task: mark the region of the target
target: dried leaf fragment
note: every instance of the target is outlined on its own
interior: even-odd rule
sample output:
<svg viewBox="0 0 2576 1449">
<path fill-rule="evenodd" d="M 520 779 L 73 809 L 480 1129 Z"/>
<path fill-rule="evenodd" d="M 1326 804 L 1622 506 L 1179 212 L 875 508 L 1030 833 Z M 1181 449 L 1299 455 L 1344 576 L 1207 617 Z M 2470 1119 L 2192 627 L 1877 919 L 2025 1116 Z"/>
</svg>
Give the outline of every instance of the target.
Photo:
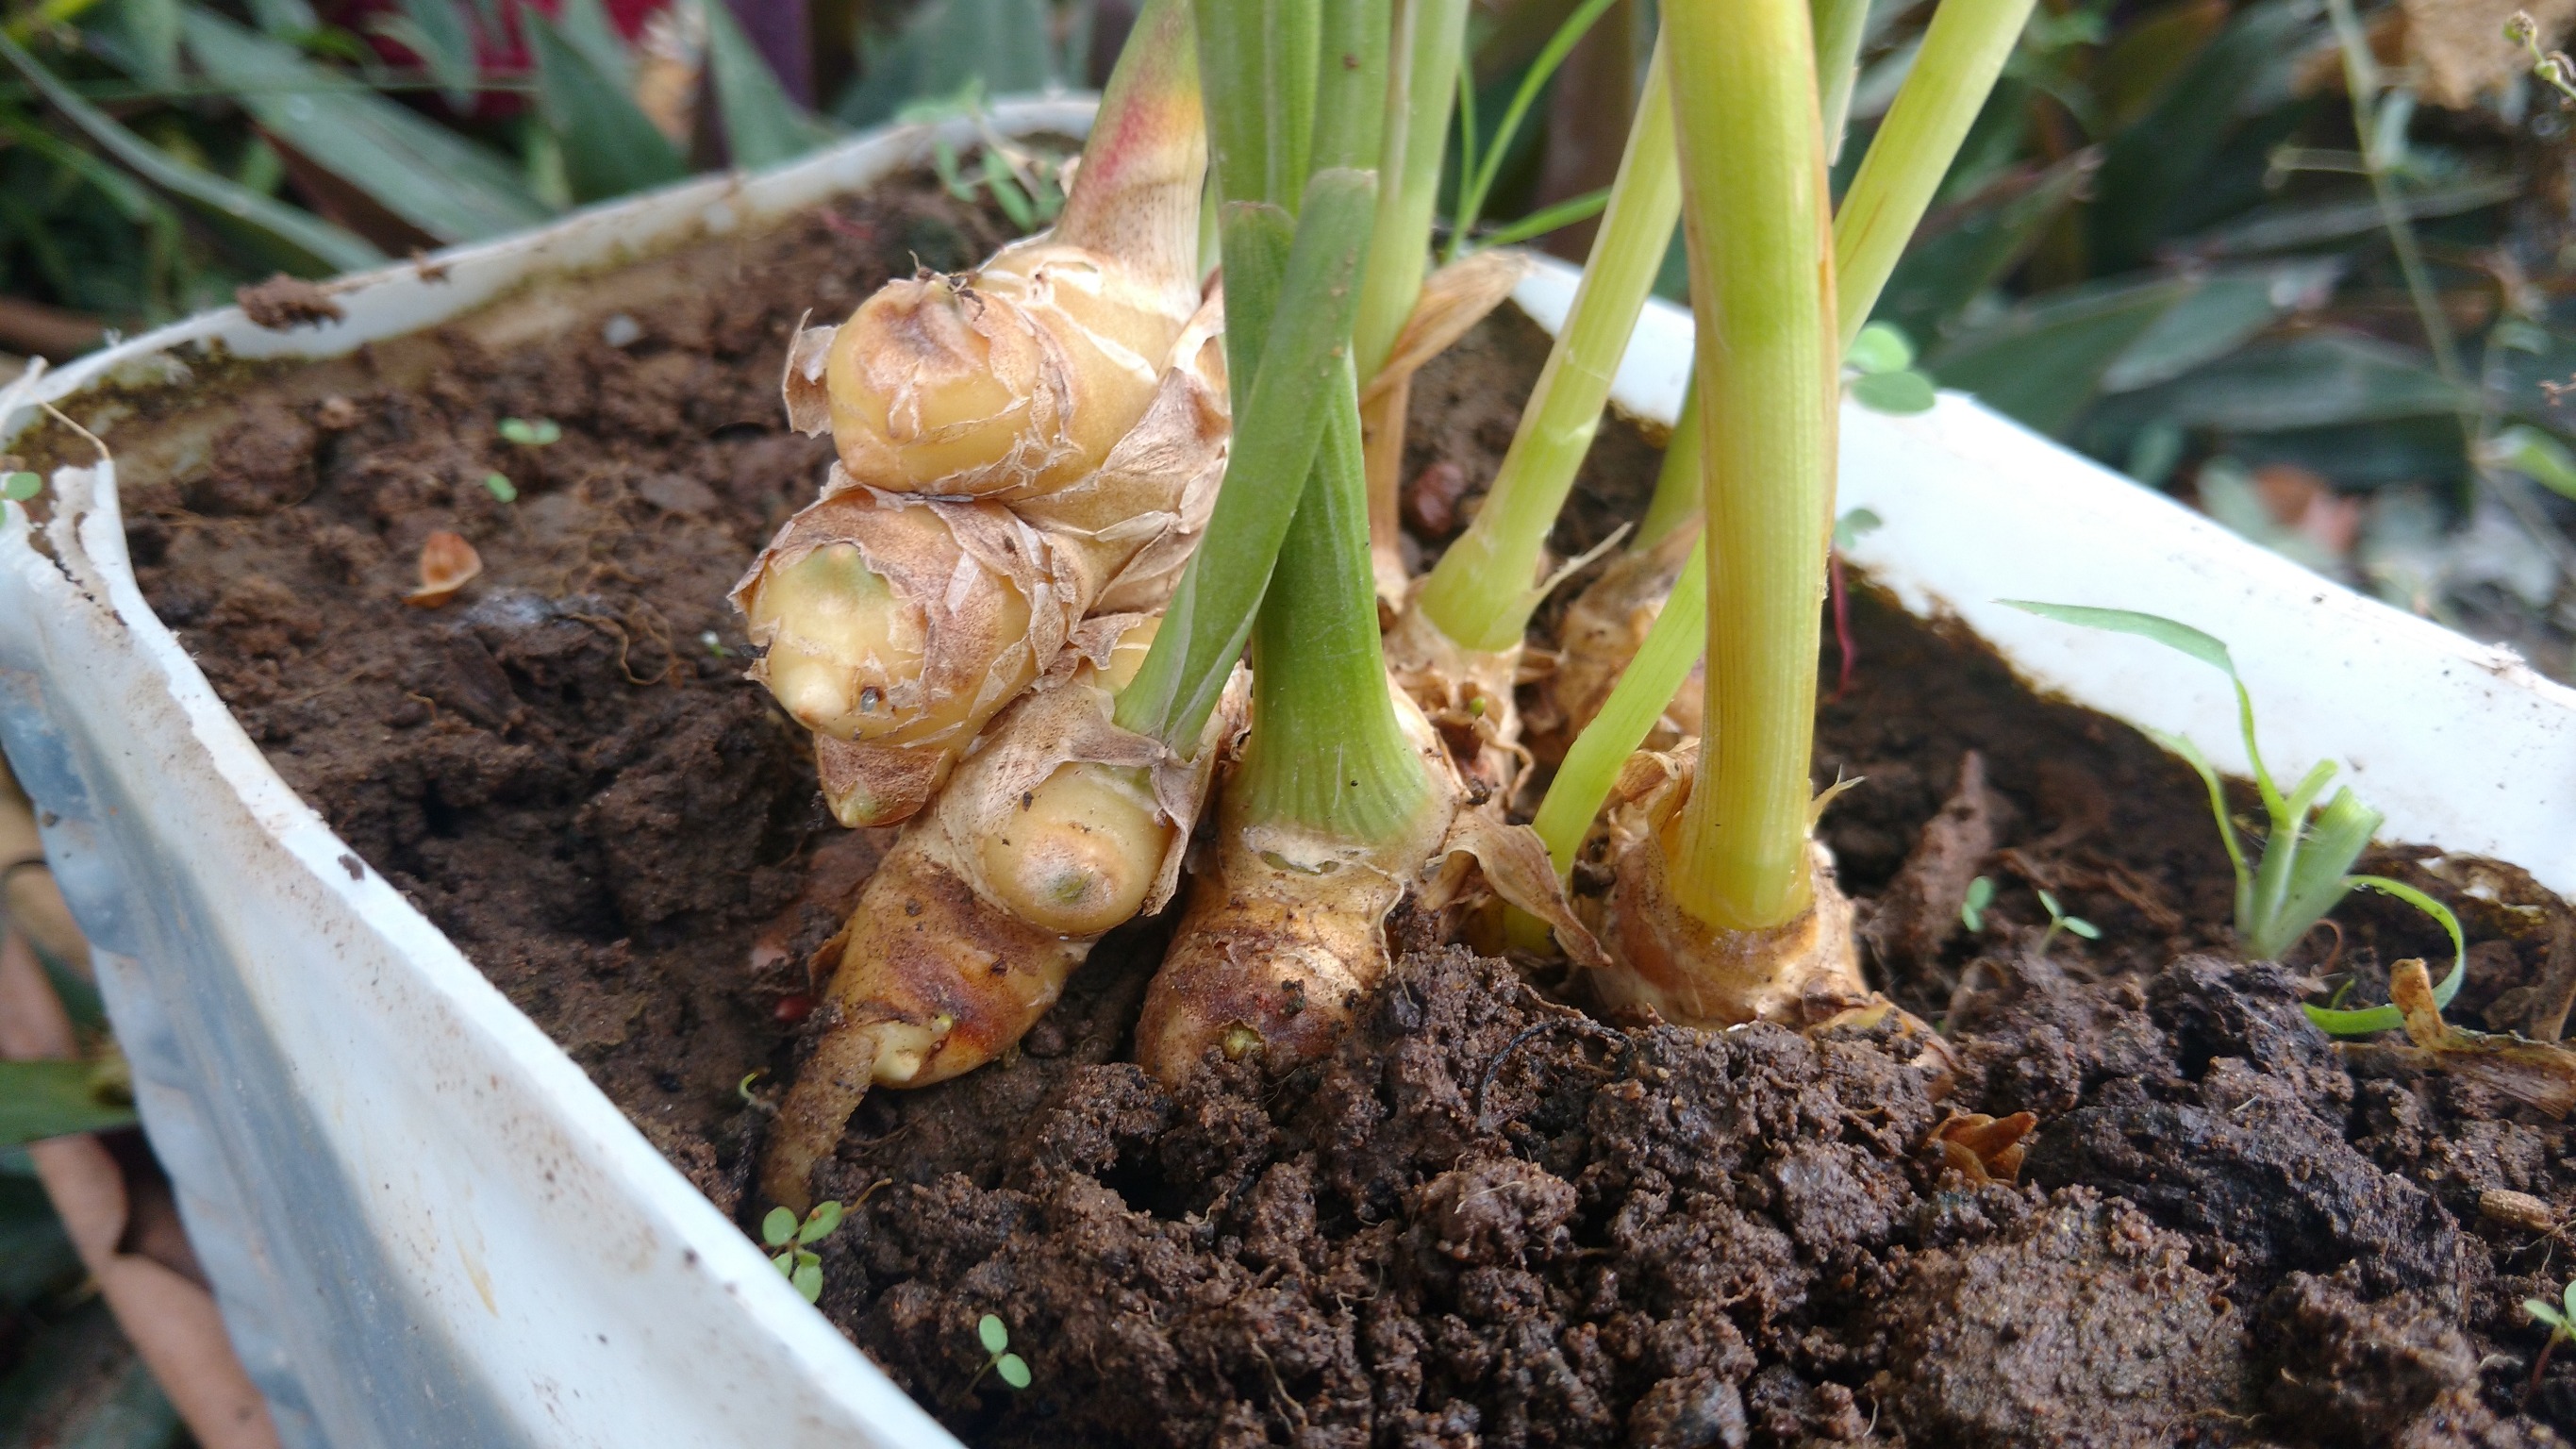
<svg viewBox="0 0 2576 1449">
<path fill-rule="evenodd" d="M 437 608 L 451 600 L 463 586 L 484 571 L 479 554 L 467 540 L 455 532 L 442 530 L 431 533 L 424 541 L 418 565 L 420 585 L 406 596 L 406 602 L 417 608 Z"/>
<path fill-rule="evenodd" d="M 1933 1131 L 1930 1141 L 1942 1154 L 1945 1164 L 1975 1184 L 2016 1181 L 2025 1154 L 2025 1139 L 2037 1124 L 2036 1116 L 2025 1110 L 2000 1119 L 1981 1113 L 1954 1112 Z"/>
<path fill-rule="evenodd" d="M 2561 1119 L 2576 1108 L 2576 1053 L 2556 1044 L 2535 1042 L 2513 1035 L 2479 1033 L 2444 1023 L 2425 964 L 2420 958 L 2396 962 L 2390 970 L 2390 997 L 2402 1013 L 2414 1064 L 2467 1079 Z"/>
</svg>

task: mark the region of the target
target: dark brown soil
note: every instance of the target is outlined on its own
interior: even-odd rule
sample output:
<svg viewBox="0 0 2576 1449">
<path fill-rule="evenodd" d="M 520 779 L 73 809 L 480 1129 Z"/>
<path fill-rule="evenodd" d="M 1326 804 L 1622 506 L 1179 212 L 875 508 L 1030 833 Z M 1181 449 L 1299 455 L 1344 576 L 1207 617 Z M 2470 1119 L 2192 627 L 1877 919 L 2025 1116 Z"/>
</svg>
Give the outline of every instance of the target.
<svg viewBox="0 0 2576 1449">
<path fill-rule="evenodd" d="M 2503 1187 L 2576 1213 L 2565 1130 L 2485 1091 L 2330 1046 L 2297 1013 L 2301 975 L 2226 959 L 2229 878 L 2193 777 L 2125 727 L 2022 694 L 2001 667 L 1860 589 L 1854 687 L 1820 712 L 1818 773 L 1866 778 L 1826 819 L 1886 988 L 1951 1035 L 1964 1066 L 1946 1083 L 1873 1037 L 1693 1032 L 1582 1015 L 1546 980 L 1421 939 L 1338 1055 L 1273 1081 L 1247 1071 L 1167 1093 L 1121 1059 L 1160 937 L 1148 922 L 1109 942 L 1013 1059 L 938 1089 L 870 1098 L 821 1185 L 863 1206 L 824 1244 L 824 1311 L 965 1438 L 989 1445 L 2535 1445 L 2576 1424 L 2576 1352 L 2519 1405 L 2540 1339 L 2516 1306 L 2564 1281 L 2555 1241 L 2479 1215 L 2480 1193 Z M 895 268 L 961 262 L 997 239 L 990 223 L 926 189 L 900 189 L 767 236 L 706 247 L 354 360 L 250 380 L 221 411 L 145 396 L 116 435 L 143 585 L 285 776 L 551 1034 L 713 1199 L 738 1214 L 761 1119 L 736 1084 L 793 1069 L 805 954 L 830 932 L 875 846 L 829 825 L 798 737 L 746 683 L 724 588 L 820 473 L 822 446 L 781 433 L 774 387 L 786 331 L 805 308 L 837 313 Z M 1417 386 L 1411 466 L 1488 477 L 1543 346 L 1524 322 L 1496 320 Z M 2478 942 L 2461 1020 L 2518 1025 L 2530 1015 L 2565 908 L 2513 874 L 2383 860 L 2463 908 Z M 2038 1115 L 2019 1183 L 1971 1184 L 1928 1141 L 1952 1111 Z M 1579 548 L 1635 512 L 1653 468 L 1647 441 L 1611 426 L 1561 542 Z M 2422 921 L 2375 897 L 2342 908 L 2340 938 L 2308 947 L 2377 989 L 2385 961 L 2439 947 Z M 485 571 L 443 610 L 406 608 L 422 540 L 444 528 L 472 541 Z M 1035 1381 L 1015 1394 L 987 1371 L 975 1324 L 998 1314 Z M 1955 929 L 1958 891 L 1977 873 L 2003 887 L 1981 934 Z M 2103 934 L 2043 941 L 2040 887 Z M 561 442 L 519 447 L 494 431 L 505 416 L 558 422 Z"/>
</svg>

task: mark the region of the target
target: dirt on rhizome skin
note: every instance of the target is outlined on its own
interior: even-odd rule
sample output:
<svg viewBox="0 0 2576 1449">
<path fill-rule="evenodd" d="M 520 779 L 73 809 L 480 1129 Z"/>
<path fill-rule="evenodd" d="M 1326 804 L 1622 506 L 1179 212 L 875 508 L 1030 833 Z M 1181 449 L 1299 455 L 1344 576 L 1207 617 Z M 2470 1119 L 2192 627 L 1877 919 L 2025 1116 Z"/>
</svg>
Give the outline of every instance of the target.
<svg viewBox="0 0 2576 1449">
<path fill-rule="evenodd" d="M 1850 683 L 1819 711 L 1818 777 L 1862 776 L 1822 827 L 1864 909 L 1875 980 L 1950 1035 L 1963 1065 L 1942 1082 L 1902 1042 L 1759 1027 L 1714 1035 L 1584 1014 L 1575 983 L 1419 939 L 1337 1054 L 1274 1079 L 1240 1066 L 1168 1092 L 1123 1059 L 1160 928 L 1119 932 L 1012 1057 L 951 1085 L 868 1099 L 820 1186 L 860 1205 L 821 1246 L 824 1313 L 965 1439 L 978 1445 L 1780 1445 L 2537 1444 L 2576 1424 L 2576 1351 L 2525 1390 L 2542 1338 L 2517 1307 L 2576 1270 L 2547 1225 L 2576 1211 L 2565 1129 L 2488 1091 L 2327 1043 L 2296 1009 L 2329 965 L 2383 991 L 2386 961 L 2441 952 L 2435 932 L 2395 902 L 2357 897 L 2284 968 L 2228 958 L 2229 875 L 2196 780 L 2126 727 L 2022 693 L 1996 662 L 1855 589 Z M 917 181 L 327 364 L 229 375 L 210 406 L 185 389 L 119 401 L 129 540 L 145 591 L 285 777 L 564 1048 L 707 1195 L 745 1221 L 765 1095 L 795 1070 L 808 955 L 832 932 L 883 840 L 829 823 L 801 737 L 749 683 L 726 587 L 821 477 L 827 446 L 784 433 L 774 381 L 799 314 L 838 315 L 895 272 L 968 263 L 1002 239 L 995 220 Z M 1439 493 L 1414 515 L 1454 523 L 1503 451 L 1545 339 L 1514 315 L 1490 321 L 1416 383 L 1408 471 Z M 2504 1027 L 2546 1016 L 2575 973 L 2566 908 L 2512 870 L 2379 859 L 2457 907 L 2477 944 L 2455 1020 Z M 1572 554 L 1636 512 L 1655 465 L 1649 441 L 1609 425 L 1559 541 Z M 1931 1141 L 1951 1113 L 2036 1114 L 2017 1181 L 1971 1182 Z M 424 540 L 442 529 L 471 541 L 484 569 L 441 609 L 406 606 Z M 1032 1375 L 1021 1392 L 989 1371 L 976 1324 L 994 1314 Z M 1958 894 L 1980 873 L 2001 885 L 1982 932 L 1956 928 Z M 2041 887 L 2102 933 L 2042 942 Z M 2546 1204 L 2537 1227 L 2480 1213 L 2499 1188 Z M 506 418 L 561 428 L 542 446 L 505 439 Z"/>
</svg>

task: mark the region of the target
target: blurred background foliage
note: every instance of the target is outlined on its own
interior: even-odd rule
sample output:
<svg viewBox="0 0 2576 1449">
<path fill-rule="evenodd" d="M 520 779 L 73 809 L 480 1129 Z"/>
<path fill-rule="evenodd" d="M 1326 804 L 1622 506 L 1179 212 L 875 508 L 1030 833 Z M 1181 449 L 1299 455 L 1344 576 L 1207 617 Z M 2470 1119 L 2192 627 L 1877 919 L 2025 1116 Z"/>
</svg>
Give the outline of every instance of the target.
<svg viewBox="0 0 2576 1449">
<path fill-rule="evenodd" d="M 2576 16 L 2576 0 L 2546 0 L 2528 46 L 2505 35 L 2517 0 L 2046 0 L 1880 311 L 1915 340 L 1935 377 L 2315 568 L 2485 638 L 2514 643 L 2546 671 L 2568 678 L 2576 613 L 2576 467 L 2554 386 L 2576 378 L 2576 228 L 2570 228 L 2569 109 L 2533 65 Z M 1129 0 L 8 0 L 0 30 L 0 372 L 224 302 L 238 285 L 282 271 L 311 277 L 516 230 L 577 206 L 728 164 L 766 166 L 858 127 L 1005 94 L 1093 84 L 1124 37 Z M 1614 170 L 1652 21 L 1651 0 L 1479 0 L 1469 89 L 1452 156 L 1494 176 L 1470 227 L 1580 257 L 1592 198 Z M 1910 64 L 1931 0 L 1879 0 L 1837 175 L 1848 176 Z M 1042 219 L 1047 188 L 967 166 L 950 174 Z M 1516 96 L 1528 100 L 1526 122 L 1495 137 Z M 1677 247 L 1665 290 L 1682 290 Z"/>
</svg>

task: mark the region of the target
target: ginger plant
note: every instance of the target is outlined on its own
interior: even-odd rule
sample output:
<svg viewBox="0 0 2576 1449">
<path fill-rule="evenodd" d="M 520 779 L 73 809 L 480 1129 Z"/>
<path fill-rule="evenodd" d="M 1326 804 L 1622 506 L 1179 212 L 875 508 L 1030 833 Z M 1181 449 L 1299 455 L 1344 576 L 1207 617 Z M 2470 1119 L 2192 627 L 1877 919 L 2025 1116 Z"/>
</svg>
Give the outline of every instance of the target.
<svg viewBox="0 0 2576 1449">
<path fill-rule="evenodd" d="M 1388 637 L 1395 668 L 1417 701 L 1439 722 L 1482 743 L 1474 771 L 1480 784 L 1507 794 L 1519 745 L 1515 690 L 1527 624 L 1548 586 L 1539 577 L 1547 538 L 1597 429 L 1617 367 L 1671 238 L 1681 204 L 1666 41 L 1659 40 L 1603 218 L 1568 317 L 1524 409 L 1508 451 L 1474 520 L 1417 587 Z"/>
<path fill-rule="evenodd" d="M 1624 595 L 1588 647 L 1615 654 L 1621 635 L 1638 651 L 1593 720 L 1574 740 L 1534 822 L 1560 869 L 1569 868 L 1617 784 L 1607 845 L 1617 878 L 1602 917 L 1602 942 L 1620 964 L 1595 978 L 1605 1000 L 1650 1004 L 1669 1019 L 1720 1025 L 1759 1018 L 1798 1022 L 1866 1001 L 1845 901 L 1811 832 L 1812 721 L 1843 360 L 2028 17 L 2029 0 L 1944 0 L 1901 94 L 1830 222 L 1823 184 L 1825 102 L 1841 77 L 1820 75 L 1808 11 L 1780 0 L 1722 5 L 1700 2 L 1668 10 L 1698 361 L 1636 565 L 1611 571 Z M 1633 756 L 1699 659 L 1706 661 L 1697 759 Z M 1675 581 L 1667 601 L 1653 605 L 1665 569 Z"/>
<path fill-rule="evenodd" d="M 1215 839 L 1136 1027 L 1137 1059 L 1165 1080 L 1179 1080 L 1215 1055 L 1283 1065 L 1324 1051 L 1390 966 L 1383 921 L 1403 896 L 1437 892 L 1453 850 L 1475 855 L 1499 890 L 1550 892 L 1547 872 L 1513 868 L 1524 857 L 1502 826 L 1460 825 L 1465 786 L 1439 735 L 1390 677 L 1379 631 L 1369 472 L 1357 365 L 1374 346 L 1360 331 L 1387 297 L 1413 309 L 1402 328 L 1377 327 L 1388 359 L 1420 360 L 1426 311 L 1458 315 L 1451 299 L 1424 294 L 1430 168 L 1388 136 L 1401 127 L 1427 127 L 1424 89 L 1423 28 L 1454 23 L 1455 5 L 1408 5 L 1400 22 L 1365 0 L 1307 0 L 1256 38 L 1211 22 L 1201 28 L 1229 292 L 1228 356 L 1239 436 L 1206 540 L 1176 590 L 1165 631 L 1120 706 L 1120 721 L 1175 743 L 1191 729 L 1220 669 L 1250 643 L 1253 685 L 1247 734 L 1226 760 Z M 1389 61 L 1320 66 L 1314 106 L 1273 104 L 1257 82 L 1283 70 L 1273 47 L 1311 23 L 1317 33 L 1391 51 Z M 1361 105 L 1367 75 L 1386 76 L 1382 134 L 1332 118 Z M 1330 262 L 1368 257 L 1356 288 L 1323 276 Z M 1393 202 L 1361 165 L 1374 155 L 1390 165 Z M 1532 897 L 1532 906 L 1580 931 L 1560 904 Z"/>
<path fill-rule="evenodd" d="M 1122 720 L 1171 740 L 1191 727 L 1216 673 L 1251 643 L 1254 689 L 1248 734 L 1225 770 L 1213 866 L 1200 874 L 1137 1028 L 1138 1060 L 1169 1081 L 1191 1072 L 1209 1051 L 1309 1055 L 1384 970 L 1380 921 L 1447 827 L 1456 788 L 1400 714 L 1381 659 L 1368 548 L 1366 483 L 1351 332 L 1358 311 L 1358 270 L 1377 206 L 1369 138 L 1346 126 L 1303 128 L 1355 99 L 1325 94 L 1309 106 L 1267 104 L 1258 84 L 1305 26 L 1276 16 L 1265 33 L 1212 23 L 1202 29 L 1230 301 L 1227 353 L 1242 437 L 1205 544 L 1177 588 L 1168 627 L 1121 706 Z M 1294 7 L 1322 34 L 1364 31 L 1369 5 L 1338 1 Z"/>
<path fill-rule="evenodd" d="M 845 929 L 822 953 L 834 963 L 820 1033 L 771 1126 L 761 1170 L 763 1191 L 793 1209 L 807 1201 L 812 1168 L 836 1145 L 853 1111 L 872 1088 L 919 1088 L 975 1070 L 1014 1046 L 1052 1005 L 1103 933 L 1133 916 L 1158 910 L 1176 891 L 1190 828 L 1201 809 L 1220 738 L 1233 726 L 1229 712 L 1212 711 L 1188 755 L 1115 725 L 1113 703 L 1130 681 L 1157 624 L 1153 617 L 1129 615 L 1086 620 L 1044 678 L 991 725 L 928 810 L 910 820 L 866 884 Z"/>
<path fill-rule="evenodd" d="M 1859 374 L 1856 389 L 1883 375 L 1916 379 L 1899 364 L 1892 375 L 1870 357 L 1863 324 L 1982 107 L 2030 14 L 2031 0 L 1942 0 L 1907 79 L 1835 212 L 1833 226 L 1841 360 Z M 1703 475 L 1701 406 L 1694 372 L 1648 508 L 1628 546 L 1566 609 L 1558 664 L 1539 712 L 1557 747 L 1588 726 L 1660 617 L 1697 541 Z M 1859 29 L 1848 0 L 1816 9 L 1818 78 L 1828 149 L 1839 150 Z M 1628 688 L 1659 697 L 1684 736 L 1702 729 L 1696 700 L 1677 695 L 1696 654 L 1671 676 L 1636 674 Z M 1673 628 L 1695 637 L 1704 626 L 1696 612 L 1675 620 Z M 1582 773 L 1572 785 L 1589 794 L 1596 776 Z"/>
</svg>

